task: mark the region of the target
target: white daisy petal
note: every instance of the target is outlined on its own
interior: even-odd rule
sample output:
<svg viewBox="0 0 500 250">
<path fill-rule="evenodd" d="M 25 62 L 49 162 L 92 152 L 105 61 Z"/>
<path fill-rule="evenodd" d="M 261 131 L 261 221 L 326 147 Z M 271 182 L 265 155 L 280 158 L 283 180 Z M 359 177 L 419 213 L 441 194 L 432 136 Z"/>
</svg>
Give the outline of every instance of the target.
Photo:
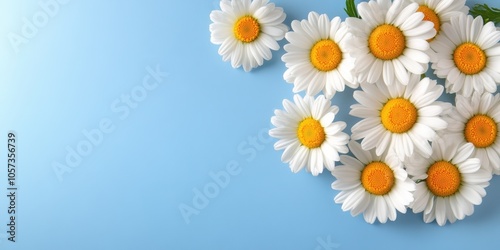
<svg viewBox="0 0 500 250">
<path fill-rule="evenodd" d="M 387 210 L 387 205 L 383 197 L 383 196 L 381 197 L 376 197 L 375 200 L 375 204 L 377 216 L 378 220 L 382 223 L 386 223 L 387 221 L 388 214 Z"/>
<path fill-rule="evenodd" d="M 497 44 L 499 44 L 498 43 L 500 39 L 500 32 L 495 30 L 494 32 L 488 34 L 481 34 L 477 42 L 478 44 L 479 45 L 484 48 L 489 48 Z M 481 32 L 482 33 L 486 30 L 486 29 Z M 483 38 L 484 36 L 484 40 L 480 38 Z M 491 22 L 491 26 L 493 26 Z M 487 23 L 485 26 L 488 25 Z"/>
<path fill-rule="evenodd" d="M 459 164 L 457 164 L 460 170 L 460 172 L 465 173 L 474 173 L 476 172 L 480 169 L 481 165 L 481 161 L 477 158 L 471 158 L 466 160 L 465 160 Z"/>
<path fill-rule="evenodd" d="M 448 199 L 451 201 L 449 201 L 453 215 L 455 215 L 453 216 L 459 220 L 460 220 L 464 219 L 465 215 L 463 212 L 463 207 L 462 209 L 463 204 L 459 203 L 459 201 L 456 194 Z M 462 202 L 461 200 L 460 202 Z"/>
<path fill-rule="evenodd" d="M 296 154 L 289 163 L 289 167 L 292 172 L 295 173 L 299 172 L 306 164 L 306 160 L 308 159 L 309 155 L 307 150 L 302 146 L 301 145 L 296 153 Z"/>
<path fill-rule="evenodd" d="M 353 94 L 353 98 L 357 101 L 362 105 L 368 107 L 376 108 L 377 109 L 382 107 L 382 103 L 379 102 L 371 97 L 370 94 L 360 91 L 355 91 Z"/>
<path fill-rule="evenodd" d="M 351 214 L 354 216 L 356 216 L 365 211 L 370 204 L 370 199 L 369 194 L 365 191 L 364 191 L 359 198 L 359 203 L 356 204 L 351 210 Z"/>
<path fill-rule="evenodd" d="M 393 23 L 395 26 L 399 26 L 405 21 L 407 17 L 414 13 L 418 7 L 419 6 L 412 5 L 410 6 L 408 6 L 408 7 L 401 10 L 401 6 L 398 6 L 399 8 L 393 11 L 399 12 L 399 14 L 396 18 Z"/>
<path fill-rule="evenodd" d="M 442 226 L 446 224 L 446 210 L 445 199 L 441 197 L 437 197 L 436 200 L 436 211 L 435 213 L 436 217 L 436 221 L 438 224 L 438 225 Z"/>
<path fill-rule="evenodd" d="M 470 186 L 468 185 L 463 185 L 465 186 L 461 187 L 460 192 L 462 194 L 464 198 L 474 205 L 480 205 L 482 201 L 482 199 L 480 195 Z"/>
<path fill-rule="evenodd" d="M 286 163 L 291 161 L 293 157 L 297 154 L 297 152 L 299 149 L 300 145 L 298 142 L 294 142 L 286 148 L 285 149 L 282 155 L 281 161 Z"/>
<path fill-rule="evenodd" d="M 472 143 L 467 143 L 458 148 L 457 152 L 457 156 L 453 159 L 452 163 L 457 164 L 459 164 L 463 162 L 471 156 L 474 150 L 474 147 Z"/>
<path fill-rule="evenodd" d="M 374 83 L 378 80 L 379 80 L 382 74 L 383 68 L 383 61 L 379 60 L 375 60 L 371 66 L 367 76 L 367 81 L 370 83 Z"/>
<path fill-rule="evenodd" d="M 393 63 L 389 61 L 385 61 L 383 64 L 383 78 L 385 82 L 389 85 L 393 83 L 391 82 L 394 82 L 395 76 L 395 71 Z"/>
<path fill-rule="evenodd" d="M 375 202 L 375 197 L 371 196 L 370 195 L 370 200 L 369 204 L 366 209 L 363 215 L 364 218 L 367 223 L 372 224 L 374 223 L 376 219 L 377 213 Z"/>
<path fill-rule="evenodd" d="M 431 105 L 424 107 L 419 110 L 419 116 L 431 117 L 433 116 L 440 115 L 443 111 L 442 107 L 439 105 Z"/>
<path fill-rule="evenodd" d="M 430 195 L 428 200 L 427 201 L 427 205 L 424 210 L 424 218 L 425 220 L 425 215 L 431 215 L 432 219 L 431 221 L 435 219 L 435 212 L 434 214 L 435 208 L 435 201 L 436 197 L 434 195 Z M 426 223 L 430 223 L 428 222 L 426 221 Z"/>
<path fill-rule="evenodd" d="M 493 46 L 485 51 L 487 55 L 492 57 L 495 56 L 500 56 L 500 45 L 496 44 L 498 45 Z"/>
<path fill-rule="evenodd" d="M 399 27 L 400 29 L 405 30 L 413 29 L 414 28 L 421 23 L 424 15 L 420 12 L 415 12 L 417 13 L 414 13 L 408 17 L 407 18 Z"/>
<path fill-rule="evenodd" d="M 494 172 L 492 173 L 498 174 L 498 173 L 500 169 L 500 156 L 492 147 L 486 149 L 486 151 L 488 156 L 488 160 L 486 161 L 489 161 L 491 170 Z"/>
<path fill-rule="evenodd" d="M 283 139 L 281 140 L 280 140 L 274 144 L 274 149 L 276 150 L 280 150 L 284 149 L 296 141 L 296 139 Z M 270 134 L 272 137 L 271 133 Z"/>
<path fill-rule="evenodd" d="M 358 206 L 361 201 L 362 203 L 362 197 L 365 192 L 366 191 L 361 188 L 357 188 L 347 197 L 346 198 L 342 205 L 342 210 L 344 211 L 348 211 L 353 209 L 353 208 Z"/>
<path fill-rule="evenodd" d="M 419 150 L 420 153 L 426 156 L 430 156 L 432 152 L 432 151 L 431 147 L 427 141 L 422 138 L 411 132 L 407 135 L 409 135 L 413 142 L 415 147 Z"/>
<path fill-rule="evenodd" d="M 424 116 L 419 118 L 419 122 L 433 129 L 434 130 L 442 130 L 446 128 L 447 128 L 448 123 L 444 121 L 444 120 L 440 118 L 435 116 L 431 117 L 427 116 Z"/>
<path fill-rule="evenodd" d="M 363 140 L 361 144 L 363 149 L 366 150 L 372 149 L 376 147 L 380 141 L 380 139 L 379 135 L 383 135 L 385 130 L 381 126 L 377 126 L 368 134 L 366 136 Z"/>
<path fill-rule="evenodd" d="M 410 59 L 409 57 L 405 55 L 401 55 L 398 59 L 404 65 L 407 70 L 414 74 L 421 74 L 425 73 L 425 69 L 424 66 L 415 60 L 414 59 Z"/>
</svg>

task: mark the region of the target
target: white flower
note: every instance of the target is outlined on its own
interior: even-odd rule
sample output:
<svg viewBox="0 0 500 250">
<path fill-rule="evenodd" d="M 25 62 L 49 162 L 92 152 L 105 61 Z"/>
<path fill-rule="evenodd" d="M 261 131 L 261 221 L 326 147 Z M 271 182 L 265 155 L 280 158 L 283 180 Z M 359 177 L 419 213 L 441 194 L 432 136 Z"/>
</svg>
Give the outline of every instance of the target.
<svg viewBox="0 0 500 250">
<path fill-rule="evenodd" d="M 459 143 L 471 142 L 474 145 L 473 154 L 472 156 L 480 159 L 483 168 L 495 174 L 500 175 L 500 135 L 499 131 L 500 127 L 500 94 L 495 95 L 488 93 L 479 94 L 476 91 L 471 97 L 467 98 L 460 95 L 456 95 L 456 108 L 444 119 L 448 122 L 449 126 L 446 132 L 449 137 L 453 137 Z"/>
<path fill-rule="evenodd" d="M 462 220 L 466 216 L 470 216 L 474 211 L 473 205 L 479 205 L 486 194 L 485 187 L 487 187 L 491 178 L 491 173 L 485 170 L 480 168 L 480 160 L 476 158 L 471 158 L 474 146 L 470 143 L 462 144 L 448 137 L 432 142 L 433 153 L 430 158 L 421 156 L 416 154 L 405 164 L 407 168 L 408 174 L 412 176 L 415 181 L 419 182 L 416 186 L 416 190 L 414 194 L 415 200 L 410 206 L 415 213 L 423 212 L 423 219 L 427 224 L 435 220 L 441 226 L 445 225 L 447 221 L 454 223 L 457 219 Z"/>
<path fill-rule="evenodd" d="M 449 23 L 451 17 L 457 15 L 461 13 L 466 14 L 468 13 L 469 9 L 465 4 L 466 0 L 409 0 L 420 5 L 417 11 L 423 13 L 425 21 L 431 21 L 434 25 L 434 29 L 436 30 L 436 34 L 432 39 L 428 40 L 431 45 L 435 37 L 440 34 L 441 30 L 441 26 L 445 23 Z M 433 61 L 437 60 L 437 55 L 430 47 L 426 52 L 430 57 L 432 62 Z"/>
<path fill-rule="evenodd" d="M 461 13 L 466 14 L 468 13 L 469 9 L 465 4 L 466 0 L 409 0 L 412 2 L 419 4 L 418 12 L 423 12 L 425 21 L 430 21 L 434 24 L 434 28 L 438 34 L 435 35 L 440 35 L 441 27 L 444 23 L 448 23 L 452 17 Z"/>
<path fill-rule="evenodd" d="M 419 75 L 411 75 L 409 82 L 405 85 L 397 82 L 389 86 L 379 80 L 376 84 L 361 83 L 362 91 L 355 91 L 353 96 L 360 104 L 351 105 L 350 114 L 363 119 L 352 127 L 352 140 L 363 139 L 361 143 L 364 150 L 376 149 L 376 154 L 381 155 L 387 151 L 394 151 L 401 161 L 412 155 L 415 150 L 425 155 L 430 155 L 432 151 L 428 141 L 432 141 L 436 135 L 436 131 L 447 128 L 447 123 L 439 116 L 446 110 L 450 108 L 451 104 L 436 102 L 443 92 L 443 87 L 436 84 L 436 81 L 425 78 L 419 81 Z"/>
<path fill-rule="evenodd" d="M 273 147 L 277 150 L 285 149 L 282 155 L 282 161 L 289 164 L 292 172 L 296 173 L 304 167 L 315 176 L 322 173 L 324 166 L 329 170 L 334 170 L 335 162 L 339 160 L 339 153 L 347 153 L 348 149 L 346 145 L 349 139 L 348 134 L 341 132 L 346 126 L 346 122 L 333 122 L 338 110 L 338 106 L 331 106 L 330 100 L 321 95 L 316 98 L 309 96 L 301 97 L 295 94 L 293 103 L 288 100 L 284 100 L 283 105 L 286 111 L 280 110 L 275 110 L 275 115 L 271 119 L 272 124 L 277 127 L 268 131 L 271 136 L 279 139 Z"/>
<path fill-rule="evenodd" d="M 437 53 L 436 61 L 435 59 L 431 67 L 435 69 L 434 73 L 441 78 L 446 78 L 445 86 L 448 92 L 461 94 L 468 98 L 474 90 L 481 94 L 485 91 L 492 93 L 496 92 L 498 83 L 500 83 L 500 46 L 498 43 L 500 40 L 500 31 L 496 30 L 495 26 L 491 21 L 484 25 L 481 15 L 474 19 L 469 15 L 460 14 L 451 18 L 450 23 L 443 24 L 441 33 L 431 45 L 432 49 Z"/>
<path fill-rule="evenodd" d="M 211 42 L 218 45 L 221 45 L 218 52 L 222 57 L 224 61 L 231 60 L 231 64 L 234 69 L 243 66 L 244 71 L 249 71 L 254 68 L 263 64 L 263 60 L 270 60 L 272 56 L 271 50 L 278 50 L 279 48 L 277 41 L 283 39 L 285 34 L 288 30 L 287 26 L 283 24 L 286 16 L 282 8 L 276 6 L 272 3 L 268 3 L 268 0 L 221 0 L 220 4 L 221 10 L 215 10 L 211 12 L 210 17 L 213 23 L 210 24 Z"/>
<path fill-rule="evenodd" d="M 332 184 L 332 188 L 341 191 L 335 198 L 335 203 L 342 203 L 342 211 L 350 211 L 353 217 L 363 212 L 365 221 L 371 224 L 377 219 L 382 223 L 386 223 L 387 219 L 393 221 L 397 218 L 396 210 L 402 213 L 406 213 L 407 206 L 413 201 L 413 197 L 412 193 L 415 189 L 415 183 L 409 179 L 407 174 L 403 167 L 402 163 L 393 155 L 389 155 L 377 156 L 373 150 L 369 151 L 364 151 L 356 141 L 350 141 L 349 147 L 355 158 L 345 155 L 340 156 L 340 160 L 343 165 L 336 167 L 331 173 L 337 178 Z"/>
<path fill-rule="evenodd" d="M 307 95 L 317 95 L 322 89 L 327 98 L 331 98 L 338 91 L 343 91 L 346 85 L 352 88 L 357 88 L 358 85 L 353 76 L 352 71 L 354 67 L 354 60 L 347 52 L 346 46 L 349 41 L 350 34 L 348 32 L 346 24 L 342 22 L 338 16 L 330 20 L 326 14 L 319 15 L 314 12 L 310 12 L 307 20 L 300 21 L 295 20 L 291 23 L 293 31 L 287 33 L 285 37 L 290 43 L 283 47 L 287 52 L 282 58 L 288 68 L 284 74 L 284 79 L 289 83 L 295 84 L 293 90 L 295 93 L 306 90 Z"/>
<path fill-rule="evenodd" d="M 347 18 L 346 23 L 355 38 L 348 45 L 348 49 L 355 60 L 356 65 L 355 69 L 360 82 L 374 83 L 382 79 L 388 86 L 396 80 L 404 84 L 408 83 L 409 73 L 420 74 L 426 73 L 430 59 L 426 52 L 430 48 L 427 40 L 433 37 L 436 33 L 431 22 L 423 21 L 424 14 L 416 11 L 420 6 L 416 3 L 409 4 L 404 0 L 396 0 L 392 2 L 388 0 L 371 0 L 367 2 L 361 2 L 357 8 L 361 19 L 355 18 Z"/>
</svg>

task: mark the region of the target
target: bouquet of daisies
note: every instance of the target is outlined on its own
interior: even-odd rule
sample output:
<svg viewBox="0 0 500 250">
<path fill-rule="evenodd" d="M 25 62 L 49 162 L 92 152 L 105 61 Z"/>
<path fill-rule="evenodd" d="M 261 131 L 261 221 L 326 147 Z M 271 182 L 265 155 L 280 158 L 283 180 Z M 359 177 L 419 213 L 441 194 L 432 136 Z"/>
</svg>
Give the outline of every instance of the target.
<svg viewBox="0 0 500 250">
<path fill-rule="evenodd" d="M 271 59 L 273 50 L 279 50 L 278 41 L 284 38 L 289 42 L 284 46 L 285 53 L 281 58 L 287 69 L 283 75 L 284 80 L 293 85 L 294 100 L 283 100 L 283 110 L 276 110 L 270 122 L 275 126 L 268 133 L 278 139 L 273 148 L 283 151 L 281 159 L 295 173 L 303 169 L 315 176 L 321 174 L 325 168 L 336 178 L 331 187 L 339 191 L 334 200 L 354 216 L 362 214 L 367 223 L 394 221 L 398 212 L 405 213 L 409 207 L 415 213 L 422 212 L 425 223 L 435 221 L 440 225 L 454 222 L 472 214 L 475 206 L 481 203 L 492 176 L 500 174 L 500 96 L 497 92 L 497 86 L 500 82 L 500 33 L 494 25 L 500 18 L 500 10 L 484 5 L 477 5 L 470 11 L 463 0 L 368 0 L 355 5 L 354 0 L 347 0 L 345 10 L 349 17 L 343 20 L 339 17 L 330 18 L 325 14 L 310 12 L 307 19 L 291 21 L 291 30 L 283 23 L 286 16 L 283 9 L 266 0 L 220 0 L 220 10 L 211 11 L 211 43 L 220 45 L 219 53 L 224 61 L 230 60 L 232 67 L 249 71 Z M 345 133 L 346 122 L 334 120 L 339 108 L 330 102 L 337 92 L 343 92 L 346 86 L 356 90 L 352 96 L 358 103 L 351 106 L 349 115 L 362 119 L 352 127 L 350 133 Z M 455 94 L 455 104 L 437 101 L 444 93 Z M 438 83 L 435 78 L 441 78 L 444 84 Z M 426 75 L 430 68 L 433 74 Z"/>
</svg>

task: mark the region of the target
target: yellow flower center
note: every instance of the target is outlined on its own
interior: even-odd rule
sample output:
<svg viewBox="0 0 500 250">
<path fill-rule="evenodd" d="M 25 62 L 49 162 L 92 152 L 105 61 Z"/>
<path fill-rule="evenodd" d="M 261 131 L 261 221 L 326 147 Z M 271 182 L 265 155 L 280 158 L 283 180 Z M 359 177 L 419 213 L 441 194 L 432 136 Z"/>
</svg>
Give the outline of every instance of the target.
<svg viewBox="0 0 500 250">
<path fill-rule="evenodd" d="M 233 29 L 234 34 L 237 39 L 242 42 L 247 43 L 253 42 L 253 41 L 259 37 L 261 31 L 259 22 L 253 17 L 251 16 L 244 16 L 237 21 L 234 26 Z"/>
<path fill-rule="evenodd" d="M 424 15 L 424 16 L 423 20 L 432 22 L 434 25 L 434 29 L 436 30 L 436 34 L 438 34 L 440 30 L 440 25 L 441 23 L 439 18 L 435 11 L 431 9 L 427 6 L 423 5 L 421 5 L 418 9 L 417 11 L 423 13 Z M 434 39 L 434 37 L 429 40 L 430 41 Z"/>
<path fill-rule="evenodd" d="M 404 133 L 411 129 L 417 121 L 418 113 L 417 109 L 411 102 L 406 99 L 402 98 L 396 98 L 388 101 L 383 107 L 380 113 L 381 121 L 384 127 L 388 130 L 394 133 Z"/>
<path fill-rule="evenodd" d="M 465 137 L 467 141 L 473 143 L 475 147 L 480 148 L 485 148 L 490 146 L 496 141 L 498 128 L 496 123 L 491 117 L 484 115 L 475 115 L 466 123 L 464 131 Z"/>
<path fill-rule="evenodd" d="M 465 74 L 470 75 L 476 74 L 482 71 L 485 67 L 487 58 L 485 53 L 478 45 L 471 43 L 467 42 L 458 46 L 454 52 L 453 56 L 454 62 L 457 67 L 461 72 Z"/>
<path fill-rule="evenodd" d="M 431 165 L 427 171 L 427 176 L 426 183 L 428 188 L 434 195 L 442 197 L 446 197 L 455 194 L 459 189 L 461 182 L 461 174 L 456 166 L 446 161 L 439 161 Z"/>
<path fill-rule="evenodd" d="M 342 52 L 339 47 L 337 43 L 329 39 L 325 39 L 318 42 L 313 46 L 310 52 L 310 58 L 311 62 L 315 68 L 321 71 L 330 71 L 336 69 L 340 63 L 342 59 Z"/>
<path fill-rule="evenodd" d="M 395 182 L 395 178 L 394 173 L 390 167 L 386 164 L 382 162 L 373 162 L 367 165 L 366 165 L 361 174 L 361 182 L 366 191 L 374 195 L 384 195 L 390 192 Z"/>
<path fill-rule="evenodd" d="M 406 43 L 404 35 L 400 29 L 392 25 L 388 24 L 384 24 L 375 28 L 370 34 L 368 42 L 369 48 L 372 54 L 379 59 L 386 60 L 391 60 L 396 58 L 400 56 L 403 52 L 406 47 Z"/>
<path fill-rule="evenodd" d="M 326 136 L 324 129 L 321 125 L 319 121 L 312 118 L 307 118 L 300 122 L 297 131 L 297 136 L 299 140 L 302 144 L 310 149 L 320 147 L 325 140 Z"/>
</svg>

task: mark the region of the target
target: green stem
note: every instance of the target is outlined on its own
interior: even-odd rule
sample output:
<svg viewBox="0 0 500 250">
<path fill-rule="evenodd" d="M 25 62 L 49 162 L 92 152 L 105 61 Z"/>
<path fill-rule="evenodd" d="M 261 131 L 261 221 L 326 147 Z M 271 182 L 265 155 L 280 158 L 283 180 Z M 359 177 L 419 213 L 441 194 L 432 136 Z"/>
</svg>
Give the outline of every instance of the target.
<svg viewBox="0 0 500 250">
<path fill-rule="evenodd" d="M 357 11 L 356 5 L 354 0 L 346 0 L 346 8 L 344 8 L 345 11 L 348 16 L 351 17 L 360 18 L 360 17 Z"/>
</svg>

